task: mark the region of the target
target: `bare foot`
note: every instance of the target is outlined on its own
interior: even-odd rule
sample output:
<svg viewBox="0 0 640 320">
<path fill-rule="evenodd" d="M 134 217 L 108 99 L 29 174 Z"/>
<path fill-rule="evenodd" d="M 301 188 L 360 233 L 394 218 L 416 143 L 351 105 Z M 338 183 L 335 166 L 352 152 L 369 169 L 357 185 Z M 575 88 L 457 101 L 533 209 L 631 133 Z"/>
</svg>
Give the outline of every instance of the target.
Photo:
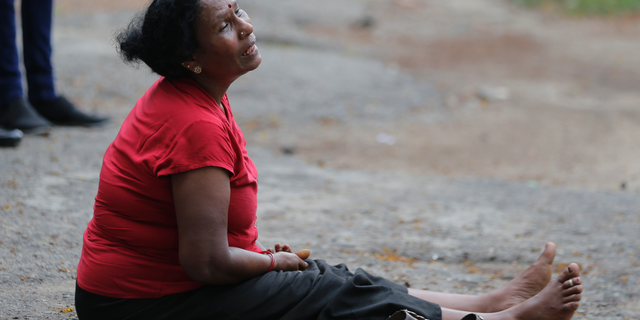
<svg viewBox="0 0 640 320">
<path fill-rule="evenodd" d="M 543 290 L 533 297 L 524 302 L 504 311 L 493 315 L 501 315 L 495 319 L 505 316 L 506 319 L 527 320 L 566 320 L 571 319 L 578 307 L 583 289 L 579 276 L 580 272 L 578 265 L 573 263 L 554 280 L 549 283 Z M 487 319 L 493 319 L 494 317 L 488 315 Z"/>
<path fill-rule="evenodd" d="M 555 244 L 550 242 L 546 244 L 545 249 L 537 261 L 530 266 L 527 270 L 501 288 L 487 294 L 487 297 L 492 303 L 485 304 L 490 308 L 487 312 L 498 312 L 510 308 L 531 298 L 545 288 L 551 279 L 552 273 L 552 265 L 556 252 Z"/>
</svg>

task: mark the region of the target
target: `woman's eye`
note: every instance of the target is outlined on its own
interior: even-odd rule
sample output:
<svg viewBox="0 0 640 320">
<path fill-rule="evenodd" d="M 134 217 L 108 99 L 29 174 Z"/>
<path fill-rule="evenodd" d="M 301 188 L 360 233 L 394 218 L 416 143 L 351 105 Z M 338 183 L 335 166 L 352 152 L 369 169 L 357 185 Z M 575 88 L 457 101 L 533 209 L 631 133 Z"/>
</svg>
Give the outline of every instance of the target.
<svg viewBox="0 0 640 320">
<path fill-rule="evenodd" d="M 244 12 L 242 9 L 238 8 L 235 12 L 238 17 L 240 17 Z"/>
<path fill-rule="evenodd" d="M 220 32 L 225 31 L 229 25 L 230 24 L 226 23 L 222 25 L 219 31 Z"/>
</svg>

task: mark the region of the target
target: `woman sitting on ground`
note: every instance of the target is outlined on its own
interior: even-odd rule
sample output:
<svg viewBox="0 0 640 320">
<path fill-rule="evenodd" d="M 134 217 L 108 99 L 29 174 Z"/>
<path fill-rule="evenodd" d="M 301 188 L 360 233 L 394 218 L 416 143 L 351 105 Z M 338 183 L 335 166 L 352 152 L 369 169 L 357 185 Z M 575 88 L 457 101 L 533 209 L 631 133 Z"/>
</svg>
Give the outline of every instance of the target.
<svg viewBox="0 0 640 320">
<path fill-rule="evenodd" d="M 118 135 L 105 153 L 93 218 L 86 229 L 77 278 L 76 307 L 80 319 L 297 319 L 385 319 L 398 310 L 407 309 L 430 320 L 472 318 L 535 320 L 569 320 L 579 305 L 582 289 L 578 266 L 573 263 L 551 282 L 551 267 L 556 247 L 549 243 L 540 258 L 525 272 L 502 288 L 479 296 L 458 295 L 410 289 L 371 275 L 360 269 L 352 273 L 343 265 L 331 266 L 321 260 L 306 259 L 303 252 L 295 253 L 286 245 L 267 249 L 257 241 L 256 215 L 257 201 L 257 171 L 246 152 L 243 134 L 235 122 L 225 91 L 236 79 L 259 66 L 261 59 L 250 19 L 234 0 L 154 0 L 146 11 L 118 36 L 119 49 L 126 62 L 142 61 L 161 77 L 138 102 L 124 122 Z"/>
</svg>

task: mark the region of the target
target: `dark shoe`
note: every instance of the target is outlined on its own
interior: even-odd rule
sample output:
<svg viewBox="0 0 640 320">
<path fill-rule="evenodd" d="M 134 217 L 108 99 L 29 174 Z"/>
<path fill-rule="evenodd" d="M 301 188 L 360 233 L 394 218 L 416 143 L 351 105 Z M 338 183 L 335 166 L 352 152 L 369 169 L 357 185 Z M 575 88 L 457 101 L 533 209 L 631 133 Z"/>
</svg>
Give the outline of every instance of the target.
<svg viewBox="0 0 640 320">
<path fill-rule="evenodd" d="M 13 147 L 17 146 L 20 142 L 23 136 L 23 132 L 17 129 L 9 130 L 0 127 L 0 147 Z"/>
<path fill-rule="evenodd" d="M 41 117 L 25 99 L 21 98 L 15 98 L 7 104 L 0 106 L 0 126 L 11 129 L 19 129 L 25 134 L 41 134 L 48 133 L 51 129 L 51 123 Z"/>
<path fill-rule="evenodd" d="M 39 114 L 51 122 L 56 125 L 94 127 L 104 125 L 109 122 L 109 118 L 86 114 L 77 109 L 64 97 L 60 96 L 55 100 L 51 102 L 32 102 L 35 109 Z"/>
</svg>

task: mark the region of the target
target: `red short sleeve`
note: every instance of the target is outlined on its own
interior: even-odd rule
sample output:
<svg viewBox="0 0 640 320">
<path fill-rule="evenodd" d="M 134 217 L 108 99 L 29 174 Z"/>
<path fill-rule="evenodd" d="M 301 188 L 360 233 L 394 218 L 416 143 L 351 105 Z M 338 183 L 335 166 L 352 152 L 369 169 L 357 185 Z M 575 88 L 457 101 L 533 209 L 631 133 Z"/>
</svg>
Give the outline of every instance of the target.
<svg viewBox="0 0 640 320">
<path fill-rule="evenodd" d="M 184 172 L 195 169 L 209 166 L 220 167 L 225 169 L 234 175 L 234 164 L 236 161 L 236 156 L 231 143 L 228 126 L 223 121 L 203 120 L 198 120 L 186 126 L 177 132 L 171 141 L 169 145 L 159 157 L 153 169 L 154 173 L 159 177 Z M 159 132 L 154 138 L 165 141 L 164 134 Z M 171 130 L 167 130 L 166 134 L 170 134 Z"/>
</svg>

